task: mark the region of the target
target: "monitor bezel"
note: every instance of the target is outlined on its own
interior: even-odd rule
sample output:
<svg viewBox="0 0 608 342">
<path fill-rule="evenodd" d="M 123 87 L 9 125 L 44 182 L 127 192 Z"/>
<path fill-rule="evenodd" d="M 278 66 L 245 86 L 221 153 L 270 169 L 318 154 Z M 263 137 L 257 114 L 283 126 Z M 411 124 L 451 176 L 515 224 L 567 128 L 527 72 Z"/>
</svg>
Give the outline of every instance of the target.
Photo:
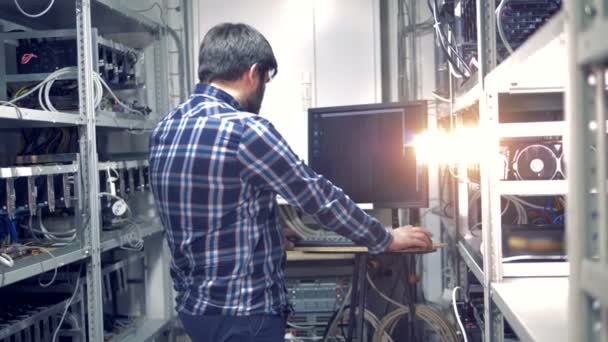
<svg viewBox="0 0 608 342">
<path fill-rule="evenodd" d="M 313 115 L 320 114 L 327 114 L 345 112 L 367 111 L 372 110 L 395 109 L 404 109 L 407 115 L 407 108 L 415 108 L 425 113 L 424 127 L 428 128 L 428 103 L 425 101 L 414 101 L 410 102 L 397 102 L 339 106 L 324 107 L 308 108 L 308 162 L 312 169 L 312 150 L 311 146 L 312 138 L 312 121 Z M 423 172 L 420 180 L 424 191 L 421 191 L 419 198 L 410 201 L 390 202 L 373 202 L 372 204 L 374 208 L 428 208 L 429 204 L 429 193 L 428 170 L 427 165 L 423 165 Z M 361 202 L 366 204 L 371 202 Z"/>
</svg>

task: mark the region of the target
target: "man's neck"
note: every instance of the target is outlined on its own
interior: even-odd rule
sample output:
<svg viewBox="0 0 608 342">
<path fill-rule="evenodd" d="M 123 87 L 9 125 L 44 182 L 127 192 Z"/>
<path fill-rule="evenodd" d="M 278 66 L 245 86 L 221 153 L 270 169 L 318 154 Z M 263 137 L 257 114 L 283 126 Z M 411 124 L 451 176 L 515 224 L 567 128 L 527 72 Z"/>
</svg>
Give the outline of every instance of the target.
<svg viewBox="0 0 608 342">
<path fill-rule="evenodd" d="M 242 104 L 242 96 L 240 91 L 235 87 L 225 82 L 217 82 L 215 81 L 210 83 L 210 85 L 223 91 L 230 95 L 240 104 Z"/>
</svg>

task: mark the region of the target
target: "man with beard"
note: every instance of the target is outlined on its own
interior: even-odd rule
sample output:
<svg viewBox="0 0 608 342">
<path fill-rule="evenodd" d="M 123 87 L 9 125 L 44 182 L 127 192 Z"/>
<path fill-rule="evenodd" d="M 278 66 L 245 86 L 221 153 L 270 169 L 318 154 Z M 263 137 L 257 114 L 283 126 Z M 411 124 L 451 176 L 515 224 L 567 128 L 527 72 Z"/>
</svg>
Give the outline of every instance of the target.
<svg viewBox="0 0 608 342">
<path fill-rule="evenodd" d="M 389 231 L 375 219 L 358 208 L 346 194 L 307 166 L 290 148 L 285 140 L 269 121 L 258 115 L 267 83 L 277 74 L 278 66 L 270 44 L 258 31 L 248 25 L 225 23 L 214 27 L 206 34 L 200 47 L 198 72 L 200 81 L 191 97 L 161 121 L 150 136 L 150 180 L 172 255 L 171 273 L 176 291 L 176 311 L 193 341 L 283 341 L 289 307 L 284 278 L 284 268 L 286 260 L 284 236 L 278 220 L 276 194 L 281 195 L 289 204 L 302 210 L 324 225 L 376 253 L 414 247 L 427 248 L 431 246 L 430 233 L 422 228 L 400 228 Z"/>
</svg>

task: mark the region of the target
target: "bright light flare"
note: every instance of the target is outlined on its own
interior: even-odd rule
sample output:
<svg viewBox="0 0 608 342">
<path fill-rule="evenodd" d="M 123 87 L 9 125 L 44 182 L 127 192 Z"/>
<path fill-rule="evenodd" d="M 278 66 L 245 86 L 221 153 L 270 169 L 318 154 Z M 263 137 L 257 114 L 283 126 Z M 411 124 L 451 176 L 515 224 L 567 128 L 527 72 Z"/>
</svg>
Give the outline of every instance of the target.
<svg viewBox="0 0 608 342">
<path fill-rule="evenodd" d="M 462 126 L 457 128 L 452 132 L 447 132 L 442 130 L 434 131 L 428 131 L 416 136 L 414 143 L 417 160 L 423 162 L 431 164 L 447 164 L 452 165 L 464 163 L 465 164 L 472 164 L 480 162 L 484 155 L 484 141 L 487 141 L 484 133 L 477 127 L 466 127 Z"/>
</svg>

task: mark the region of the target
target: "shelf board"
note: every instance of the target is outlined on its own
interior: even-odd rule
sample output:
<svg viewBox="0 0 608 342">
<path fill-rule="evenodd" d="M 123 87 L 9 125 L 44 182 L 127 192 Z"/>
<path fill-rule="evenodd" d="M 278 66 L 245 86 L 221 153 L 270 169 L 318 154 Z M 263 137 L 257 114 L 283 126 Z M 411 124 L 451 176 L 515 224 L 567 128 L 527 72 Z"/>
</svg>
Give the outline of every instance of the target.
<svg viewBox="0 0 608 342">
<path fill-rule="evenodd" d="M 2 270 L 0 273 L 0 285 L 4 286 L 38 275 L 75 262 L 84 259 L 88 256 L 88 251 L 81 248 L 79 243 L 74 243 L 51 251 L 53 257 L 46 253 L 34 256 L 29 256 L 16 259 L 15 264 L 11 269 L 4 266 L 0 266 Z"/>
<path fill-rule="evenodd" d="M 149 117 L 143 118 L 126 118 L 116 117 L 116 113 L 104 111 L 98 111 L 97 119 L 97 126 L 100 127 L 113 128 L 135 130 L 150 130 L 154 128 L 157 123 Z"/>
<path fill-rule="evenodd" d="M 481 87 L 477 82 L 473 87 L 469 89 L 461 95 L 455 97 L 454 102 L 454 111 L 458 112 L 470 107 L 478 102 L 481 92 Z"/>
<path fill-rule="evenodd" d="M 46 79 L 51 73 L 25 73 L 23 74 L 9 74 L 5 76 L 6 82 L 10 83 L 15 82 L 15 83 L 22 82 L 40 82 Z M 58 77 L 57 80 L 74 80 L 78 77 L 73 74 L 69 74 L 71 75 L 66 75 Z"/>
<path fill-rule="evenodd" d="M 141 167 L 145 167 L 149 166 L 149 161 L 146 159 L 136 159 L 132 160 L 108 161 L 100 161 L 98 164 L 98 170 L 102 171 L 110 168 L 118 170 L 121 169 L 137 168 Z"/>
<path fill-rule="evenodd" d="M 530 93 L 563 92 L 567 81 L 567 58 L 564 35 L 564 12 L 560 11 L 528 39 L 511 55 L 486 76 L 486 85 L 487 89 L 501 93 Z"/>
<path fill-rule="evenodd" d="M 474 237 L 470 239 L 462 239 L 458 243 L 457 247 L 460 254 L 465 263 L 480 283 L 480 284 L 484 284 L 484 275 L 480 251 L 479 250 L 481 242 L 481 238 L 476 238 Z"/>
<path fill-rule="evenodd" d="M 77 114 L 64 113 L 58 112 L 49 112 L 40 110 L 24 108 L 20 108 L 20 111 L 23 116 L 21 119 L 14 107 L 8 106 L 0 105 L 0 127 L 5 128 L 34 127 L 49 127 L 70 126 L 81 125 L 85 123 L 84 119 Z"/>
<path fill-rule="evenodd" d="M 564 277 L 569 275 L 569 263 L 566 261 L 537 261 L 535 262 L 503 262 L 503 277 L 507 278 L 522 277 Z"/>
<path fill-rule="evenodd" d="M 535 180 L 513 181 L 508 181 L 504 180 L 499 182 L 498 190 L 501 195 L 533 196 L 552 195 L 566 195 L 568 192 L 568 184 L 567 180 Z"/>
<path fill-rule="evenodd" d="M 123 342 L 127 341 L 140 342 L 150 341 L 159 335 L 164 331 L 170 328 L 170 326 L 174 319 L 144 319 L 136 322 L 134 329 L 127 329 L 124 333 L 117 336 L 109 341 L 116 342 Z"/>
<path fill-rule="evenodd" d="M 538 137 L 563 136 L 567 130 L 567 124 L 563 121 L 549 121 L 547 122 L 532 122 L 510 123 L 500 123 L 498 129 L 498 135 L 502 138 L 517 138 Z"/>
<path fill-rule="evenodd" d="M 78 163 L 74 162 L 72 164 L 66 165 L 43 165 L 27 166 L 5 167 L 0 168 L 0 179 L 5 178 L 10 178 L 25 177 L 47 175 L 53 175 L 69 173 L 74 173 L 78 171 Z"/>
<path fill-rule="evenodd" d="M 91 5 L 91 13 L 92 27 L 97 28 L 100 34 L 126 45 L 136 48 L 142 48 L 150 44 L 154 39 L 155 34 L 159 31 L 160 24 L 144 15 L 122 5 L 116 0 L 92 0 Z M 37 30 L 60 29 L 72 29 L 76 28 L 75 1 L 56 1 L 47 14 L 37 18 L 29 18 L 19 12 L 13 1 L 0 1 L 0 18 L 21 25 Z M 21 4 L 24 10 L 33 13 L 40 10 L 40 6 L 33 0 L 26 1 L 21 0 Z"/>
<path fill-rule="evenodd" d="M 502 282 L 492 284 L 492 299 L 516 333 L 521 341 L 548 342 L 565 340 L 567 336 L 567 324 L 568 277 L 548 277 L 540 278 L 516 278 L 506 279 Z"/>
<path fill-rule="evenodd" d="M 101 238 L 101 243 L 100 247 L 102 252 L 104 252 L 121 246 L 121 241 L 124 236 L 132 230 L 119 229 L 109 231 L 103 231 Z M 159 220 L 150 220 L 143 223 L 139 223 L 141 230 L 142 238 L 146 238 L 162 232 L 163 230 L 162 226 Z"/>
<path fill-rule="evenodd" d="M 51 73 L 26 73 L 24 74 L 9 74 L 5 76 L 6 82 L 10 83 L 33 82 L 41 82 L 48 78 Z M 107 83 L 110 88 L 115 91 L 141 89 L 145 88 L 145 83 L 133 84 L 118 84 L 110 82 L 106 80 Z M 69 74 L 58 77 L 57 80 L 77 80 L 77 75 L 73 74 Z"/>
</svg>

